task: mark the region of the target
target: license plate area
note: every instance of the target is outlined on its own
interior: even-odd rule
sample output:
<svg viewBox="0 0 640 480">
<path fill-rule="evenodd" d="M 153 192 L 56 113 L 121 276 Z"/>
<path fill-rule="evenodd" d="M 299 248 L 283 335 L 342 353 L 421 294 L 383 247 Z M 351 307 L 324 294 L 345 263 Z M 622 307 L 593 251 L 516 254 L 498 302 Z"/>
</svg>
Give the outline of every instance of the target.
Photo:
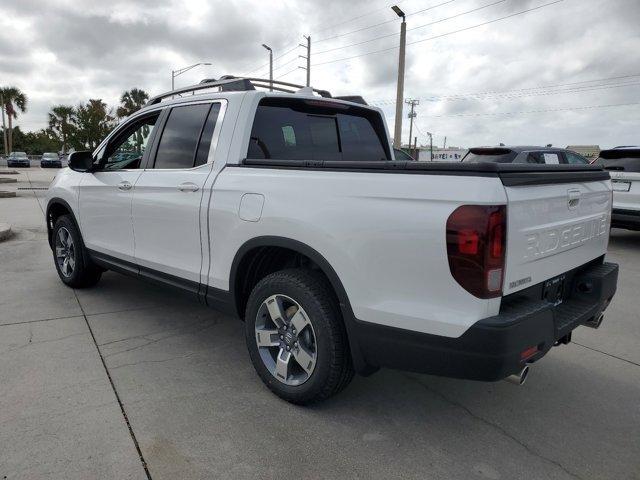
<svg viewBox="0 0 640 480">
<path fill-rule="evenodd" d="M 622 192 L 626 192 L 630 191 L 631 182 L 625 181 L 616 180 L 612 180 L 612 189 L 615 191 Z"/>
<path fill-rule="evenodd" d="M 555 306 L 559 305 L 563 302 L 564 296 L 564 288 L 566 275 L 564 274 L 559 276 L 555 277 L 544 282 L 543 287 L 542 295 L 542 299 L 547 301 Z"/>
</svg>

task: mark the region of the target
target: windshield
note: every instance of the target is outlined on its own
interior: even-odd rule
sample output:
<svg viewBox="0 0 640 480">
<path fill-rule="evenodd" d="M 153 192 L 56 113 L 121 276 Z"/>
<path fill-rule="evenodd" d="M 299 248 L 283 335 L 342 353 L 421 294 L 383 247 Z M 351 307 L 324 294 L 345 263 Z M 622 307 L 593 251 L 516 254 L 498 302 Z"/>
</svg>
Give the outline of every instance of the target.
<svg viewBox="0 0 640 480">
<path fill-rule="evenodd" d="M 613 149 L 611 150 L 605 150 L 601 152 L 599 157 L 594 164 L 604 166 L 605 169 L 615 171 L 640 172 L 640 149 Z"/>
<path fill-rule="evenodd" d="M 516 152 L 506 148 L 472 148 L 462 160 L 462 162 L 469 163 L 491 162 L 494 163 L 511 163 L 517 155 Z"/>
<path fill-rule="evenodd" d="M 19 158 L 27 157 L 26 153 L 24 152 L 12 152 L 10 155 L 10 156 L 15 158 L 16 157 L 21 157 Z"/>
<path fill-rule="evenodd" d="M 398 161 L 414 161 L 414 160 L 409 154 L 404 151 L 400 149 L 394 148 L 394 152 L 395 160 Z"/>
<path fill-rule="evenodd" d="M 52 159 L 58 159 L 58 155 L 54 153 L 44 153 L 43 156 L 43 158 Z"/>
</svg>

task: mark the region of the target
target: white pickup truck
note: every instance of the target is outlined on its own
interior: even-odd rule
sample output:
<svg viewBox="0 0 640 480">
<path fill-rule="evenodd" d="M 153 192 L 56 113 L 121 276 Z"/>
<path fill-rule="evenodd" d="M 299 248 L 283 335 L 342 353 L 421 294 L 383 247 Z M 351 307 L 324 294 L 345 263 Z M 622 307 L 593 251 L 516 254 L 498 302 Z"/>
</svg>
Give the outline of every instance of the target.
<svg viewBox="0 0 640 480">
<path fill-rule="evenodd" d="M 163 94 L 119 125 L 94 152 L 75 152 L 49 188 L 46 218 L 55 265 L 62 281 L 73 289 L 95 285 L 107 269 L 182 288 L 207 304 L 244 320 L 248 352 L 258 375 L 273 392 L 292 403 L 304 404 L 324 399 L 346 387 L 355 372 L 366 375 L 385 367 L 484 381 L 510 378 L 522 384 L 530 364 L 544 356 L 552 346 L 569 342 L 572 330 L 581 325 L 597 327 L 616 289 L 618 266 L 604 261 L 611 217 L 612 191 L 608 172 L 594 166 L 394 161 L 383 114 L 357 97 L 332 98 L 329 93 L 286 83 L 229 77 Z"/>
</svg>

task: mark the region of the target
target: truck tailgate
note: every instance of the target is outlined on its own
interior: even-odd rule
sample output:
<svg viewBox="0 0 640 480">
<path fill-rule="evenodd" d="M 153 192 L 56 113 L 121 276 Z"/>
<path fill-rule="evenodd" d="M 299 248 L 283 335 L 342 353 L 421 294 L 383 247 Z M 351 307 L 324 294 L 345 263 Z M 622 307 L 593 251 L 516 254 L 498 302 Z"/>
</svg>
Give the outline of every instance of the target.
<svg viewBox="0 0 640 480">
<path fill-rule="evenodd" d="M 552 278 L 605 254 L 608 244 L 612 196 L 610 180 L 532 185 L 505 185 L 507 197 L 507 239 L 506 264 L 503 291 L 506 295 Z"/>
</svg>

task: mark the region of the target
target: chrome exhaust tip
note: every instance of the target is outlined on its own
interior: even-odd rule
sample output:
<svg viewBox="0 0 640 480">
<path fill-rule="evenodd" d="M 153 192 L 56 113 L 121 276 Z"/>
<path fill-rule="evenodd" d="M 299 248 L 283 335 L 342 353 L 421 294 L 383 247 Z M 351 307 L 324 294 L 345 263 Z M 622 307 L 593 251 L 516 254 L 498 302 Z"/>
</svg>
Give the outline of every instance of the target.
<svg viewBox="0 0 640 480">
<path fill-rule="evenodd" d="M 529 371 L 529 366 L 527 365 L 522 368 L 518 373 L 511 375 L 505 378 L 505 381 L 512 383 L 516 385 L 523 385 L 527 378 Z"/>
<path fill-rule="evenodd" d="M 599 328 L 602 322 L 604 317 L 604 316 L 603 312 L 596 317 L 584 323 L 585 326 L 595 329 Z"/>
</svg>

